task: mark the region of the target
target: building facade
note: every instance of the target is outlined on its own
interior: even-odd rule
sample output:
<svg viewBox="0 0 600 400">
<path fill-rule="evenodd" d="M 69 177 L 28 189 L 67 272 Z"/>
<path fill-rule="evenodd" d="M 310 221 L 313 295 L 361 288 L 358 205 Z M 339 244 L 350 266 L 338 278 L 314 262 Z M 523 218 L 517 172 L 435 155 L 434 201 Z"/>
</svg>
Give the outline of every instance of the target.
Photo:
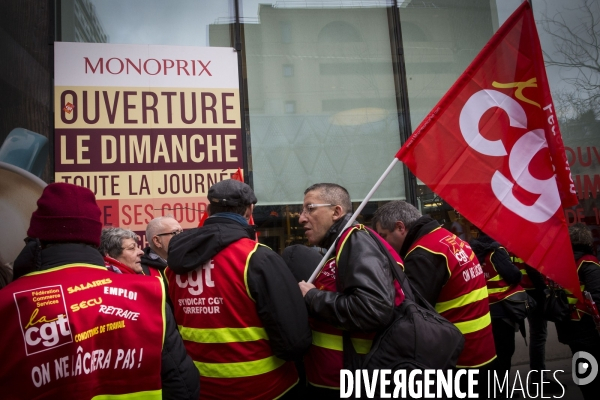
<svg viewBox="0 0 600 400">
<path fill-rule="evenodd" d="M 167 0 L 68 0 L 24 1 L 6 0 L 0 6 L 0 45 L 4 56 L 0 62 L 0 144 L 15 127 L 24 128 L 48 137 L 52 149 L 42 178 L 47 182 L 54 182 L 54 135 L 53 90 L 54 42 L 69 42 L 187 46 L 229 47 L 237 51 L 245 179 L 253 187 L 259 200 L 254 219 L 260 230 L 260 240 L 280 252 L 286 245 L 305 242 L 298 220 L 304 189 L 316 182 L 336 182 L 347 188 L 356 205 L 366 196 L 404 142 L 455 81 L 508 16 L 519 6 L 521 0 L 360 0 L 270 1 L 248 0 Z M 592 22 L 600 17 L 600 6 L 595 0 L 531 0 L 560 125 L 580 204 L 565 211 L 568 223 L 583 222 L 590 226 L 600 247 L 600 71 L 596 39 L 600 34 Z M 400 164 L 393 169 L 362 212 L 360 220 L 367 222 L 379 204 L 394 199 L 406 199 L 447 226 L 459 224 L 468 233 L 472 226 Z"/>
</svg>

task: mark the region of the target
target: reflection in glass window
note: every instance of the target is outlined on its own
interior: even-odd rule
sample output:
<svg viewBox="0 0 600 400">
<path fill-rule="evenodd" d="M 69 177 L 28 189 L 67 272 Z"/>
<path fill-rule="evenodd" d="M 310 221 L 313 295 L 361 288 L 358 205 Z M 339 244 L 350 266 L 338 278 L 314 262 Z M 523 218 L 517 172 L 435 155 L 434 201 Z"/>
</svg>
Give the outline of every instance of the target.
<svg viewBox="0 0 600 400">
<path fill-rule="evenodd" d="M 311 2 L 308 6 L 300 2 L 277 2 L 271 4 L 257 4 L 253 15 L 244 15 L 244 20 L 259 22 L 244 24 L 245 49 L 253 184 L 260 204 L 300 204 L 304 189 L 316 182 L 335 182 L 347 188 L 354 201 L 362 200 L 384 172 L 400 146 L 396 90 L 387 2 L 361 2 L 370 6 L 354 7 L 358 2 L 336 2 L 337 8 L 326 8 L 326 2 Z M 403 170 L 400 165 L 388 177 L 374 195 L 374 200 L 404 198 Z M 253 9 L 244 4 L 244 11 Z"/>
<path fill-rule="evenodd" d="M 234 18 L 228 1 L 196 0 L 61 0 L 61 41 L 97 43 L 136 44 L 154 44 L 188 46 L 211 46 L 211 39 L 208 26 L 219 26 L 223 29 L 213 28 L 213 32 L 219 35 L 219 46 L 230 47 L 232 42 L 229 38 L 229 27 Z M 227 40 L 223 40 L 223 35 L 227 35 Z"/>
</svg>

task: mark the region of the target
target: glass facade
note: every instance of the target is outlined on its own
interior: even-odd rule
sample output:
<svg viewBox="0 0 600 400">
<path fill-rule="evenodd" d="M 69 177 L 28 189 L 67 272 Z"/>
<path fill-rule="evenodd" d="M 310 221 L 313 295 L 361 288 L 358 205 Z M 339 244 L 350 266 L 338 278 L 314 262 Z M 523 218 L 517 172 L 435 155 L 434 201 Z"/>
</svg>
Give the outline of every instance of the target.
<svg viewBox="0 0 600 400">
<path fill-rule="evenodd" d="M 255 14 L 243 17 L 258 23 L 244 23 L 244 52 L 248 99 L 248 112 L 252 181 L 259 201 L 255 219 L 263 231 L 263 240 L 276 250 L 292 243 L 304 242 L 303 231 L 297 223 L 304 190 L 315 182 L 338 182 L 348 190 L 354 202 L 361 202 L 392 160 L 401 142 L 398 118 L 397 89 L 394 68 L 394 40 L 389 18 L 392 7 L 384 2 L 373 2 L 373 7 L 358 7 L 366 2 L 346 2 L 344 7 L 328 8 L 326 2 L 315 2 L 304 5 L 293 2 L 273 2 L 273 4 L 257 4 Z M 372 200 L 379 201 L 405 197 L 405 188 L 402 168 L 395 168 L 375 193 Z"/>
<path fill-rule="evenodd" d="M 297 220 L 304 189 L 315 182 L 337 182 L 348 189 L 355 204 L 361 201 L 391 162 L 397 150 L 468 65 L 506 18 L 518 7 L 522 0 L 353 1 L 349 0 L 296 1 L 126 0 L 58 0 L 46 3 L 9 1 L 0 4 L 0 43 L 5 56 L 0 63 L 0 83 L 3 95 L 0 104 L 0 142 L 16 127 L 23 127 L 52 139 L 52 53 L 50 44 L 54 41 L 189 46 L 233 47 L 238 53 L 245 153 L 244 166 L 246 180 L 253 186 L 259 200 L 254 217 L 261 230 L 260 240 L 280 252 L 288 244 L 305 242 Z M 600 242 L 600 145 L 600 77 L 598 49 L 600 6 L 596 0 L 532 0 L 532 4 L 543 49 L 552 93 L 580 204 L 565 211 L 568 223 L 584 222 L 592 228 L 597 246 Z M 361 215 L 361 220 L 367 222 L 379 204 L 392 199 L 406 199 L 443 223 L 468 235 L 472 227 L 449 206 L 399 165 L 392 170 Z M 51 156 L 43 179 L 53 181 L 53 160 Z"/>
</svg>

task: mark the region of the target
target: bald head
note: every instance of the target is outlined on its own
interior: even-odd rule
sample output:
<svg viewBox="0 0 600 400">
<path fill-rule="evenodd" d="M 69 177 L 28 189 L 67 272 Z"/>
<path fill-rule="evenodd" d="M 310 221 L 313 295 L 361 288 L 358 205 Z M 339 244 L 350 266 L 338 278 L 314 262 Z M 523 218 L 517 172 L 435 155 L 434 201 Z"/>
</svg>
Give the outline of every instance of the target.
<svg viewBox="0 0 600 400">
<path fill-rule="evenodd" d="M 156 217 L 148 223 L 146 230 L 146 239 L 148 240 L 150 248 L 163 259 L 167 260 L 168 246 L 170 241 L 173 236 L 172 232 L 178 232 L 183 229 L 177 220 L 170 216 Z"/>
</svg>

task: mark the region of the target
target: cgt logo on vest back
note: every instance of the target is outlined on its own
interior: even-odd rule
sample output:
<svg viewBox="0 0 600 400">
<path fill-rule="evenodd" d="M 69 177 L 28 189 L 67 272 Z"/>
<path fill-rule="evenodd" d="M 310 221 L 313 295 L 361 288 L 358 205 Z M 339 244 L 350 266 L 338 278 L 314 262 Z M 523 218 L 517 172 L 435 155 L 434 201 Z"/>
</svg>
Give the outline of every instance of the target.
<svg viewBox="0 0 600 400">
<path fill-rule="evenodd" d="M 14 293 L 14 299 L 16 304 L 25 345 L 25 349 L 28 356 L 73 342 L 62 286 L 58 285 L 32 289 Z"/>
<path fill-rule="evenodd" d="M 496 90 L 480 90 L 472 95 L 465 104 L 461 111 L 459 119 L 460 131 L 467 144 L 474 150 L 481 154 L 496 157 L 508 157 L 508 164 L 511 177 L 517 185 L 531 193 L 539 195 L 538 199 L 532 205 L 526 205 L 516 198 L 512 191 L 514 185 L 512 181 L 497 169 L 491 179 L 491 187 L 496 198 L 506 207 L 524 219 L 536 223 L 543 223 L 550 219 L 559 208 L 561 203 L 556 180 L 556 174 L 547 179 L 538 179 L 531 174 L 529 167 L 534 156 L 540 151 L 548 147 L 543 128 L 530 130 L 517 140 L 509 154 L 501 140 L 489 140 L 482 136 L 479 130 L 479 123 L 484 114 L 492 108 L 497 107 L 501 109 L 508 115 L 510 126 L 520 128 L 527 129 L 527 116 L 525 110 L 516 100 Z M 542 109 L 549 113 L 548 121 L 554 134 L 554 117 L 551 104 Z M 537 103 L 524 99 L 538 107 Z M 570 188 L 574 191 L 574 185 Z"/>
<path fill-rule="evenodd" d="M 202 294 L 204 289 L 204 284 L 207 287 L 214 287 L 215 285 L 211 275 L 214 264 L 212 259 L 203 265 L 185 275 L 176 275 L 176 282 L 179 287 L 183 289 L 187 288 L 189 293 L 196 296 Z"/>
</svg>

